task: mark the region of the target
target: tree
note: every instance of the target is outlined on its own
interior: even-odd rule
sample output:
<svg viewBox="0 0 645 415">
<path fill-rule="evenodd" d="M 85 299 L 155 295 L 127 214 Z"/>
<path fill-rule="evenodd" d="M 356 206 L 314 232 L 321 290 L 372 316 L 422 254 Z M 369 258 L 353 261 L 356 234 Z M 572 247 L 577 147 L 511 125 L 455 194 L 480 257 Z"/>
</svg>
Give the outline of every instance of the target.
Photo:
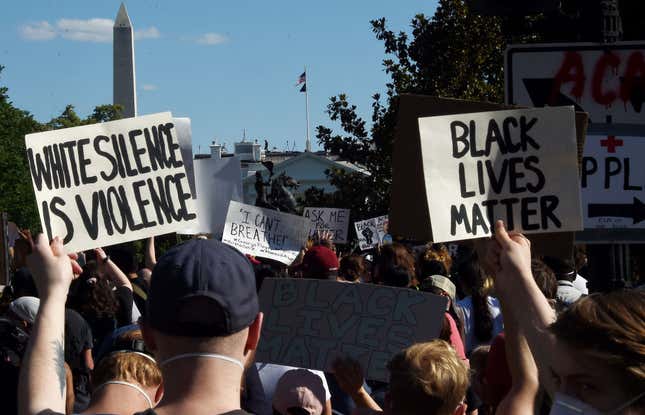
<svg viewBox="0 0 645 415">
<path fill-rule="evenodd" d="M 16 108 L 10 100 L 7 87 L 1 86 L 0 92 L 0 149 L 0 211 L 7 212 L 10 221 L 15 222 L 20 228 L 28 228 L 36 231 L 40 229 L 40 222 L 27 159 L 24 136 L 31 133 L 95 123 L 121 118 L 121 107 L 112 105 L 105 105 L 97 106 L 91 115 L 83 119 L 77 115 L 72 105 L 67 105 L 61 115 L 44 124 L 36 121 L 29 112 Z M 4 68 L 0 65 L 0 74 Z"/>
<path fill-rule="evenodd" d="M 441 0 L 433 18 L 429 19 L 420 14 L 411 20 L 412 39 L 404 32 L 395 33 L 387 28 L 385 18 L 371 21 L 372 29 L 378 39 L 383 41 L 387 58 L 382 62 L 388 76 L 386 104 L 381 103 L 381 97 L 377 94 L 373 95 L 371 127 L 368 131 L 365 121 L 356 114 L 356 106 L 351 104 L 344 93 L 332 98 L 327 110 L 331 120 L 339 123 L 343 134 L 336 134 L 330 127 L 317 126 L 317 138 L 327 151 L 344 159 L 362 166 L 369 172 L 368 176 L 355 173 L 329 172 L 330 182 L 338 188 L 336 194 L 344 200 L 344 206 L 352 210 L 354 220 L 383 214 L 388 211 L 391 179 L 391 162 L 398 95 L 404 93 L 415 93 L 500 102 L 503 98 L 503 50 L 504 42 L 500 18 L 471 15 L 461 0 Z"/>
<path fill-rule="evenodd" d="M 9 219 L 24 227 L 36 228 L 39 222 L 38 213 L 25 153 L 24 135 L 30 133 L 43 130 L 42 125 L 35 120 L 32 115 L 27 112 L 14 107 L 7 94 L 8 90 L 6 87 L 0 87 L 0 145 L 0 203 L 0 211 L 7 212 Z M 4 68 L 0 65 L 0 72 Z"/>
<path fill-rule="evenodd" d="M 386 102 L 382 103 L 379 94 L 373 95 L 371 128 L 356 114 L 356 108 L 344 93 L 331 98 L 326 110 L 331 121 L 337 123 L 341 130 L 338 134 L 330 127 L 318 126 L 316 136 L 326 151 L 364 167 L 371 175 L 366 176 L 335 171 L 327 172 L 330 180 L 338 189 L 333 199 L 339 206 L 351 208 L 354 220 L 383 214 L 388 211 L 391 177 L 391 164 L 398 95 L 405 93 L 414 93 L 480 101 L 503 102 L 503 53 L 507 44 L 518 43 L 588 41 L 597 39 L 591 35 L 601 33 L 600 0 L 563 0 L 559 12 L 529 16 L 480 16 L 470 13 L 463 0 L 440 0 L 434 15 L 430 20 L 420 13 L 411 20 L 411 38 L 403 31 L 396 33 L 388 29 L 384 18 L 371 21 L 372 29 L 377 39 L 383 41 L 386 57 L 383 61 L 383 66 L 390 79 L 386 86 Z M 640 0 L 621 0 L 620 5 L 625 40 L 642 39 L 645 33 L 645 3 Z"/>
</svg>

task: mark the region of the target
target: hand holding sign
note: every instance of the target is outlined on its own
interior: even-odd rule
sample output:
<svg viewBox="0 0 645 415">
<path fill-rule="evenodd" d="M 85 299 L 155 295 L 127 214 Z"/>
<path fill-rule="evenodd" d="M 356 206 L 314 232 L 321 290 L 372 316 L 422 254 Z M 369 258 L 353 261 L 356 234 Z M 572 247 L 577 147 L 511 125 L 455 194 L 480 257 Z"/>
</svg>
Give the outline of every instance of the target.
<svg viewBox="0 0 645 415">
<path fill-rule="evenodd" d="M 347 243 L 347 233 L 349 221 L 349 209 L 323 208 L 306 207 L 303 212 L 303 217 L 308 219 L 309 228 L 308 233 L 310 237 L 314 236 L 320 231 L 327 231 L 329 235 L 329 239 L 335 243 Z"/>
</svg>

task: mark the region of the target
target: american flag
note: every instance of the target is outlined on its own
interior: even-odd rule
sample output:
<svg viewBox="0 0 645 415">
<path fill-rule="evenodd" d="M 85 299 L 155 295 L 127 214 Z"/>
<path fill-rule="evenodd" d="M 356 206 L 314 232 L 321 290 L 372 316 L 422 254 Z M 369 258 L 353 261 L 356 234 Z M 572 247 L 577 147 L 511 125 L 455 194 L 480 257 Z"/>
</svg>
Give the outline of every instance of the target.
<svg viewBox="0 0 645 415">
<path fill-rule="evenodd" d="M 296 86 L 297 86 L 306 82 L 306 72 L 303 72 L 299 77 L 295 85 Z"/>
</svg>

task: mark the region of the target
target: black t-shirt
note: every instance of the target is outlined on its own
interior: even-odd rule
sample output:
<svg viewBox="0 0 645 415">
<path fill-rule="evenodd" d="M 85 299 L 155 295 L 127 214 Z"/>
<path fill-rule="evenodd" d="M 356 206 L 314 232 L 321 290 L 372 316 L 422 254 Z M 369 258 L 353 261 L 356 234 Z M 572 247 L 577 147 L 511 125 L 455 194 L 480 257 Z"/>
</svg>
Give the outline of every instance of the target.
<svg viewBox="0 0 645 415">
<path fill-rule="evenodd" d="M 65 360 L 71 369 L 76 369 L 85 368 L 85 362 L 83 358 L 83 354 L 84 350 L 93 348 L 93 339 L 91 329 L 86 320 L 77 312 L 71 309 L 65 309 Z"/>
<path fill-rule="evenodd" d="M 89 389 L 89 376 L 90 372 L 86 364 L 84 357 L 84 351 L 93 348 L 93 339 L 91 330 L 89 324 L 80 314 L 75 311 L 70 309 L 65 309 L 65 360 L 72 370 L 75 398 L 74 412 L 81 412 L 86 408 L 89 403 L 90 396 Z"/>
<path fill-rule="evenodd" d="M 219 415 L 253 415 L 243 410 L 235 410 L 225 413 Z M 133 415 L 157 415 L 157 413 L 153 410 L 155 409 L 149 409 L 143 412 L 136 413 Z"/>
<path fill-rule="evenodd" d="M 118 286 L 115 291 L 116 296 L 119 303 L 119 310 L 116 316 L 117 324 L 117 328 L 120 327 L 132 324 L 133 295 L 132 290 L 124 286 Z"/>
</svg>

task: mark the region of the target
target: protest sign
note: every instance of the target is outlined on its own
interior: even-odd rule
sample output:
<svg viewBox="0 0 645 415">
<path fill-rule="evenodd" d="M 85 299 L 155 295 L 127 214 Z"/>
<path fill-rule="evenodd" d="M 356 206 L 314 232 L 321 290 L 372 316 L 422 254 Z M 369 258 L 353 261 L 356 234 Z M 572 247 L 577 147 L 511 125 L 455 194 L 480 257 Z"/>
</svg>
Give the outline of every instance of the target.
<svg viewBox="0 0 645 415">
<path fill-rule="evenodd" d="M 331 233 L 333 242 L 338 243 L 346 243 L 349 220 L 349 209 L 325 208 L 306 207 L 303 213 L 303 217 L 308 219 L 308 235 L 311 239 L 318 231 L 328 231 Z"/>
<path fill-rule="evenodd" d="M 376 220 L 375 218 L 365 220 L 356 222 L 354 224 L 359 244 L 360 250 L 367 250 L 378 246 L 379 238 Z"/>
<path fill-rule="evenodd" d="M 527 233 L 575 231 L 582 229 L 574 112 L 572 107 L 499 111 L 420 118 L 419 127 L 429 210 L 434 243 L 491 236 L 495 219 L 503 219 L 509 228 Z"/>
<path fill-rule="evenodd" d="M 389 232 L 389 217 L 386 215 L 375 218 L 379 239 L 380 244 L 387 244 L 392 242 L 392 238 Z"/>
<path fill-rule="evenodd" d="M 513 109 L 519 107 L 483 102 L 471 101 L 412 94 L 401 94 L 399 100 L 397 120 L 392 158 L 392 183 L 389 214 L 389 229 L 391 234 L 410 240 L 423 241 L 432 240 L 432 229 L 427 202 L 427 191 L 424 178 L 419 172 L 423 170 L 418 118 L 425 117 Z M 569 232 L 529 234 L 532 251 L 539 255 L 546 255 L 566 259 L 573 255 L 574 232 Z M 579 161 L 582 157 L 584 140 L 587 131 L 588 119 L 587 114 L 576 112 L 576 133 Z"/>
<path fill-rule="evenodd" d="M 175 124 L 175 128 L 177 132 L 177 136 L 184 165 L 190 188 L 191 193 L 195 200 L 196 190 L 193 163 L 192 138 L 191 122 L 190 118 L 184 117 L 173 117 L 173 123 Z"/>
<path fill-rule="evenodd" d="M 416 342 L 429 341 L 439 336 L 447 303 L 447 298 L 419 291 L 368 284 L 350 284 L 333 281 L 298 279 L 265 279 L 260 294 L 260 308 L 265 317 L 256 359 L 260 362 L 281 364 L 312 369 L 329 370 L 335 357 L 348 356 L 356 358 L 365 370 L 367 379 L 386 381 L 388 376 L 386 364 L 394 354 Z"/>
<path fill-rule="evenodd" d="M 272 259 L 288 265 L 292 263 L 307 240 L 307 221 L 303 217 L 262 208 L 237 202 L 232 200 L 229 205 L 222 241 L 246 254 Z"/>
<path fill-rule="evenodd" d="M 48 237 L 60 236 L 70 252 L 120 243 L 176 231 L 195 220 L 196 215 L 174 123 L 170 112 L 64 129 L 31 134 L 25 137 L 27 156 L 42 226 Z"/>
<path fill-rule="evenodd" d="M 177 233 L 183 234 L 210 234 L 217 239 L 222 237 L 230 200 L 241 202 L 243 198 L 241 164 L 238 157 L 227 157 L 220 159 L 213 159 L 209 158 L 194 160 L 194 171 L 197 191 L 195 205 L 198 217 L 195 222 Z"/>
<path fill-rule="evenodd" d="M 384 238 L 389 235 L 387 230 L 388 222 L 388 216 L 386 215 L 361 221 L 355 222 L 354 224 L 359 244 L 360 250 L 366 250 L 374 248 L 384 243 Z"/>
</svg>

